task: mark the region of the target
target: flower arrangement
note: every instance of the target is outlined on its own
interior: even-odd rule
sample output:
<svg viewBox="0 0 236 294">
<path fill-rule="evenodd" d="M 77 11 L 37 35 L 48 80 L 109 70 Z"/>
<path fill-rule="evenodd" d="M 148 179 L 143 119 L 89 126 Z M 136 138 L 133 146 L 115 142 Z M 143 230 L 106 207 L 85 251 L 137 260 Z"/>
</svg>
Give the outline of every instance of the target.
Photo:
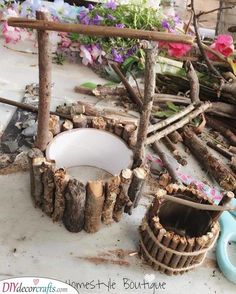
<svg viewBox="0 0 236 294">
<path fill-rule="evenodd" d="M 136 29 L 166 31 L 170 33 L 179 33 L 181 20 L 176 16 L 166 16 L 161 7 L 157 7 L 153 8 L 147 5 L 147 0 L 138 0 L 134 1 L 129 4 L 120 4 L 114 0 L 108 0 L 105 4 L 89 5 L 87 8 L 83 6 L 72 6 L 62 0 L 55 0 L 50 5 L 40 0 L 26 0 L 21 3 L 9 0 L 0 0 L 0 17 L 5 20 L 9 17 L 16 16 L 31 18 L 35 18 L 36 10 L 43 10 L 49 12 L 53 21 L 91 25 L 112 26 L 122 28 L 131 28 Z M 55 33 L 51 33 L 51 41 L 54 47 L 56 61 L 62 64 L 65 59 L 69 59 L 73 61 L 81 60 L 84 65 L 102 64 L 108 60 L 112 60 L 121 63 L 124 70 L 129 71 L 135 67 L 142 70 L 144 63 L 144 55 L 140 41 L 131 39 L 115 38 L 103 38 L 86 36 L 75 33 Z M 15 43 L 27 39 L 36 40 L 36 34 L 31 30 L 9 27 L 6 21 L 4 21 L 2 26 L 2 32 L 5 39 L 6 43 Z M 162 54 L 177 58 L 187 54 L 191 50 L 191 46 L 187 44 L 159 42 L 158 46 Z M 211 48 L 227 57 L 232 54 L 234 49 L 232 37 L 225 35 L 220 35 L 211 46 Z M 209 54 L 210 59 L 216 59 L 213 55 Z"/>
<path fill-rule="evenodd" d="M 46 5 L 40 0 L 25 0 L 23 3 L 0 0 L 0 11 L 5 19 L 12 16 L 18 16 L 22 17 L 35 18 L 35 13 L 37 9 L 48 11 L 54 21 L 74 23 L 79 23 L 87 25 L 95 25 L 112 26 L 122 28 L 130 28 L 147 30 L 174 31 L 176 23 L 176 19 L 168 18 L 163 14 L 161 9 L 152 8 L 148 6 L 145 0 L 137 1 L 130 4 L 119 4 L 114 0 L 108 0 L 105 4 L 95 5 L 90 5 L 86 8 L 82 6 L 78 7 L 72 6 L 62 0 L 55 0 L 52 5 Z M 142 54 L 139 41 L 135 40 L 127 40 L 120 38 L 101 38 L 84 36 L 74 33 L 59 33 L 55 39 L 56 45 L 56 55 L 62 62 L 65 57 L 76 61 L 80 56 L 84 65 L 91 65 L 95 63 L 102 63 L 106 58 L 121 63 L 125 63 L 132 64 L 128 60 L 131 56 L 135 58 L 131 62 L 142 61 Z M 2 32 L 5 38 L 6 43 L 12 42 L 15 43 L 26 38 L 34 38 L 33 31 L 9 27 L 5 21 L 2 27 Z"/>
</svg>

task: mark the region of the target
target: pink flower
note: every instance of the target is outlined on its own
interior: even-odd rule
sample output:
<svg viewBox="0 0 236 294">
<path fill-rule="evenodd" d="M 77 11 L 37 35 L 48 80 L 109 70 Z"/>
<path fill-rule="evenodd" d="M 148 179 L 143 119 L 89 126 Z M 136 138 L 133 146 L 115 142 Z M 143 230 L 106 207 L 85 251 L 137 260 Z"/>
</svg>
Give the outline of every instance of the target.
<svg viewBox="0 0 236 294">
<path fill-rule="evenodd" d="M 62 48 L 69 48 L 72 43 L 71 39 L 68 37 L 68 33 L 61 32 L 63 33 L 59 33 L 59 35 L 61 39 L 61 40 L 60 44 Z"/>
<path fill-rule="evenodd" d="M 91 55 L 94 61 L 99 61 L 97 62 L 102 63 L 102 58 L 105 54 L 105 52 L 99 47 L 101 46 L 96 45 L 92 44 L 94 45 L 91 45 Z"/>
<path fill-rule="evenodd" d="M 80 57 L 82 57 L 82 63 L 87 66 L 88 64 L 92 64 L 93 62 L 92 56 L 91 56 L 90 52 L 86 46 L 82 45 L 80 47 Z"/>
<path fill-rule="evenodd" d="M 219 35 L 212 45 L 209 47 L 227 57 L 233 53 L 234 49 L 233 39 L 231 35 Z M 214 60 L 218 60 L 216 56 L 211 53 L 208 52 L 207 54 L 210 59 Z"/>
<path fill-rule="evenodd" d="M 177 57 L 181 57 L 185 55 L 185 54 L 191 50 L 191 45 L 184 44 L 180 43 L 169 43 L 168 46 L 168 53 L 170 56 Z"/>
<path fill-rule="evenodd" d="M 2 32 L 4 36 L 5 40 L 6 43 L 10 43 L 11 42 L 15 43 L 19 41 L 21 38 L 21 30 L 18 28 L 13 28 L 15 27 L 8 26 L 7 22 L 4 22 L 2 28 Z"/>
<path fill-rule="evenodd" d="M 191 45 L 180 43 L 175 43 L 159 42 L 159 48 L 166 48 L 168 51 L 168 55 L 170 56 L 177 57 L 181 57 L 185 55 L 185 54 L 191 50 Z"/>
</svg>

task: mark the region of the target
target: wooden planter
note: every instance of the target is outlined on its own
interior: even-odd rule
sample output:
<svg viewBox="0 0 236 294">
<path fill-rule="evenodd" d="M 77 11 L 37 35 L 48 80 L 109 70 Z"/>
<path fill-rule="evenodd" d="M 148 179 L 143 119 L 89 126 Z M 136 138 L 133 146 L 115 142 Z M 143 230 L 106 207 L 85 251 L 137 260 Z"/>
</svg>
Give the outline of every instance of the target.
<svg viewBox="0 0 236 294">
<path fill-rule="evenodd" d="M 209 225 L 210 214 L 206 211 L 201 211 L 171 202 L 171 201 L 162 200 L 157 196 L 154 200 L 142 222 L 140 229 L 140 254 L 149 265 L 155 270 L 171 275 L 181 274 L 197 267 L 202 264 L 208 251 L 213 247 L 219 233 L 219 226 L 218 222 Z M 213 204 L 204 194 L 191 187 L 181 187 L 177 185 L 168 185 L 167 192 L 163 190 L 158 191 L 159 195 L 166 193 L 187 199 L 205 204 Z"/>
<path fill-rule="evenodd" d="M 90 234 L 98 231 L 102 222 L 107 225 L 121 220 L 124 210 L 129 213 L 131 208 L 136 206 L 144 183 L 146 172 L 143 168 L 139 167 L 132 170 L 128 168 L 121 170 L 120 174 L 113 176 L 107 180 L 88 181 L 85 185 L 70 176 L 65 168 L 56 168 L 56 161 L 47 159 L 43 153 L 38 149 L 31 149 L 28 155 L 30 165 L 31 185 L 31 194 L 36 207 L 40 207 L 54 222 L 63 221 L 66 228 L 71 232 L 78 232 L 83 229 Z M 50 131 L 52 135 L 56 135 L 61 131 L 65 131 L 74 127 L 85 127 L 101 129 L 112 133 L 118 136 L 130 146 L 136 136 L 136 126 L 129 123 L 125 125 L 119 122 L 110 120 L 106 121 L 101 117 L 87 117 L 83 115 L 76 115 L 73 119 L 73 123 L 70 121 L 65 121 L 60 128 L 59 118 L 55 116 L 51 116 L 50 121 Z"/>
</svg>

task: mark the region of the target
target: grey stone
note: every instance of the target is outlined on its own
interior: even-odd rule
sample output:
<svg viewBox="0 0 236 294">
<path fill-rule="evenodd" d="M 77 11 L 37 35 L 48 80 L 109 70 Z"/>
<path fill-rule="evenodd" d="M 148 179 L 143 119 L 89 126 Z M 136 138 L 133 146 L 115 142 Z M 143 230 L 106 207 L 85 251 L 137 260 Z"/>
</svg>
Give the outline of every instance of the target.
<svg viewBox="0 0 236 294">
<path fill-rule="evenodd" d="M 9 155 L 7 154 L 1 154 L 0 157 L 0 168 L 3 168 L 7 166 L 11 163 L 11 159 Z"/>
<path fill-rule="evenodd" d="M 26 128 L 22 131 L 22 135 L 24 135 L 26 137 L 33 137 L 37 135 L 37 123 L 35 123 L 35 124 Z"/>
<path fill-rule="evenodd" d="M 17 151 L 19 147 L 18 143 L 16 142 L 18 141 L 6 141 L 1 144 L 1 145 L 3 152 L 8 153 L 13 153 Z"/>
</svg>

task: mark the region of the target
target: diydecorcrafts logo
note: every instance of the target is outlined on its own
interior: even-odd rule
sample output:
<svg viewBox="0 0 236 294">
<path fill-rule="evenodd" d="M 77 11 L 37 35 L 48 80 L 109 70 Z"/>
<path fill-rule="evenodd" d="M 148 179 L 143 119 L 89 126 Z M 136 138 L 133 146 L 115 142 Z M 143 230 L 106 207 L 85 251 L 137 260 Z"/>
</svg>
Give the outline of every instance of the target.
<svg viewBox="0 0 236 294">
<path fill-rule="evenodd" d="M 46 294 L 55 293 L 60 294 L 58 293 L 69 294 L 78 294 L 77 290 L 71 286 L 63 282 L 53 279 L 46 278 L 32 277 L 20 277 L 18 278 L 13 278 L 0 281 L 0 293 L 42 293 Z"/>
</svg>

